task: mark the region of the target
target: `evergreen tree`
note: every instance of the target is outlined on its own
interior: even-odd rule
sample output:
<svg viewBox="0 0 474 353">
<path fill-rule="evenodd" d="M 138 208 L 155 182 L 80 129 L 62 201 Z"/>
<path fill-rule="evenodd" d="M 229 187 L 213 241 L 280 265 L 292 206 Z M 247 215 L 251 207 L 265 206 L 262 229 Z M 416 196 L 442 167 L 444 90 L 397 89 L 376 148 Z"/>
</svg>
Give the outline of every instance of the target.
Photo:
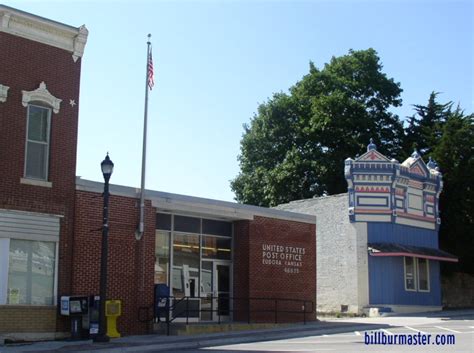
<svg viewBox="0 0 474 353">
<path fill-rule="evenodd" d="M 474 273 L 474 114 L 465 116 L 459 107 L 448 115 L 442 127 L 442 134 L 435 145 L 431 145 L 432 155 L 438 163 L 443 174 L 444 189 L 440 196 L 440 214 L 442 222 L 440 229 L 440 244 L 441 248 L 459 256 L 460 262 L 456 265 L 444 265 L 443 269 L 449 272 L 454 270 L 464 272 Z"/>
<path fill-rule="evenodd" d="M 442 104 L 437 101 L 438 93 L 431 92 L 427 105 L 415 105 L 415 112 L 405 130 L 404 153 L 405 157 L 411 154 L 414 144 L 423 155 L 424 160 L 431 158 L 437 162 L 443 175 L 444 188 L 440 196 L 440 214 L 441 218 L 440 237 L 440 247 L 460 257 L 460 264 L 443 264 L 443 271 L 458 271 L 474 273 L 474 123 L 474 115 L 465 115 L 459 106 L 452 111 L 452 102 Z"/>
<path fill-rule="evenodd" d="M 443 125 L 451 111 L 452 102 L 441 104 L 435 101 L 440 92 L 431 92 L 427 106 L 419 105 L 414 105 L 415 113 L 409 120 L 406 130 L 406 137 L 403 144 L 404 150 L 404 156 L 407 157 L 412 153 L 414 148 L 416 148 L 424 155 L 432 151 L 432 147 L 438 143 L 441 137 Z"/>
</svg>

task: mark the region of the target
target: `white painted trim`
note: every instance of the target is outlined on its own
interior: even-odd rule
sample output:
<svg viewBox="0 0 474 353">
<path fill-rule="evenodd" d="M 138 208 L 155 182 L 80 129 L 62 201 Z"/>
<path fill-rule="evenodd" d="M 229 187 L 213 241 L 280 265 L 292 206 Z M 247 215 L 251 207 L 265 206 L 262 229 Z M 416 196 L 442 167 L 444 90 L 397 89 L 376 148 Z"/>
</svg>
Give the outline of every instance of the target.
<svg viewBox="0 0 474 353">
<path fill-rule="evenodd" d="M 53 108 L 53 112 L 57 114 L 60 109 L 60 104 L 62 100 L 52 95 L 47 89 L 45 82 L 43 81 L 36 90 L 28 91 L 22 90 L 22 106 L 27 107 L 30 102 L 38 101 L 43 102 L 47 104 Z"/>
<path fill-rule="evenodd" d="M 356 211 L 355 220 L 357 222 L 391 222 L 391 215 L 377 215 L 361 214 L 357 214 L 357 212 Z"/>
<path fill-rule="evenodd" d="M 7 300 L 8 277 L 9 265 L 9 258 L 10 238 L 0 238 L 0 305 L 5 305 Z"/>
<path fill-rule="evenodd" d="M 51 242 L 58 242 L 59 240 L 59 236 L 55 236 L 37 235 L 24 234 L 20 235 L 16 235 L 10 239 L 27 240 L 32 241 Z"/>
<path fill-rule="evenodd" d="M 35 186 L 39 186 L 43 187 L 52 188 L 53 185 L 52 182 L 42 180 L 26 178 L 21 178 L 20 181 L 21 184 L 31 185 Z"/>
<path fill-rule="evenodd" d="M 65 215 L 57 214 L 52 214 L 37 212 L 22 211 L 18 210 L 6 209 L 0 209 L 0 213 L 3 212 L 17 214 L 23 214 L 35 216 L 39 216 L 57 218 L 63 218 L 64 216 Z"/>
<path fill-rule="evenodd" d="M 46 143 L 42 143 L 37 141 L 32 140 L 31 143 L 37 143 L 42 144 L 47 146 L 45 162 L 45 179 L 34 179 L 44 183 L 37 183 L 35 184 L 29 183 L 31 185 L 43 186 L 48 187 L 52 187 L 52 183 L 48 184 L 47 185 L 47 181 L 49 176 L 49 158 L 50 142 L 51 120 L 51 108 L 36 105 L 32 104 L 27 104 L 27 123 L 25 143 L 24 173 L 25 179 L 30 179 L 30 176 L 26 175 L 28 159 L 28 144 L 30 141 L 28 137 L 29 136 L 30 118 L 30 111 L 31 105 L 42 109 L 46 109 L 48 113 L 47 120 L 47 130 L 46 135 L 47 133 Z M 20 179 L 20 184 L 22 181 Z"/>
<path fill-rule="evenodd" d="M 53 295 L 53 306 L 57 306 L 58 302 L 58 271 L 59 265 L 58 267 L 59 259 L 59 241 L 58 241 L 56 242 L 55 243 L 55 272 L 54 276 Z"/>
<path fill-rule="evenodd" d="M 0 102 L 6 102 L 9 88 L 10 87 L 0 84 Z"/>
<path fill-rule="evenodd" d="M 0 234 L 2 238 L 11 238 L 16 239 L 37 241 L 54 242 L 59 242 L 60 236 L 60 219 L 62 216 L 55 215 L 21 211 L 0 209 Z"/>
<path fill-rule="evenodd" d="M 405 291 L 407 291 L 416 292 L 417 290 L 418 281 L 417 270 L 417 262 L 415 257 L 406 257 L 405 255 L 404 260 L 404 287 Z M 408 288 L 407 285 L 407 269 L 406 260 L 407 258 L 411 258 L 413 262 L 413 278 L 414 286 L 416 286 L 412 289 Z"/>
<path fill-rule="evenodd" d="M 424 259 L 422 260 L 426 260 L 427 270 L 427 280 L 428 288 L 429 289 L 425 290 L 420 289 L 420 285 L 419 280 L 420 282 L 419 269 L 419 260 L 421 260 L 420 258 L 416 258 L 417 266 L 417 287 L 419 292 L 423 292 L 427 293 L 430 292 L 431 288 L 430 281 L 430 264 L 429 259 Z"/>
<path fill-rule="evenodd" d="M 0 31 L 62 49 L 71 52 L 74 61 L 83 56 L 84 49 L 87 42 L 88 32 L 87 28 L 83 25 L 77 28 L 22 11 L 4 5 L 0 5 Z"/>
<path fill-rule="evenodd" d="M 402 216 L 398 215 L 394 223 L 401 224 L 416 227 L 434 230 L 436 226 L 434 222 L 425 221 L 421 221 L 412 219 L 406 218 Z"/>
</svg>

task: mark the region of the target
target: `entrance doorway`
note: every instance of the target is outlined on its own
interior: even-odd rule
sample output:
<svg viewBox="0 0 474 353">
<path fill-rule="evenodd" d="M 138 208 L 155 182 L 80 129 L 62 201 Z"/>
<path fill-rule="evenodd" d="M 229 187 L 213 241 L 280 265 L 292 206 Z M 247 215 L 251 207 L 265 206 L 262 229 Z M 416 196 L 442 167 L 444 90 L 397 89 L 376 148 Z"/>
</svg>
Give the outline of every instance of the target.
<svg viewBox="0 0 474 353">
<path fill-rule="evenodd" d="M 230 311 L 231 307 L 230 303 L 231 283 L 231 263 L 226 261 L 206 260 L 202 260 L 201 311 L 201 320 L 206 321 L 215 321 L 219 320 L 228 321 L 230 320 Z"/>
</svg>

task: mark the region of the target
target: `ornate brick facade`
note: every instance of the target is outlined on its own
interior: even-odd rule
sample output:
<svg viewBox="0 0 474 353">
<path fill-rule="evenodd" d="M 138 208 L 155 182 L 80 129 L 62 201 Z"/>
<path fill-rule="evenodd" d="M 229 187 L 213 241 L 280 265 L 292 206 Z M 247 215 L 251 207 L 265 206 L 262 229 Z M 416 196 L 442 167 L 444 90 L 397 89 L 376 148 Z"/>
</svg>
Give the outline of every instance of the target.
<svg viewBox="0 0 474 353">
<path fill-rule="evenodd" d="M 0 84 L 8 88 L 7 95 L 0 102 L 0 124 L 2 135 L 0 142 L 0 157 L 2 164 L 0 190 L 0 210 L 9 211 L 13 210 L 60 216 L 59 253 L 59 261 L 57 281 L 58 285 L 57 296 L 71 291 L 72 243 L 73 234 L 75 182 L 78 118 L 78 105 L 71 106 L 68 99 L 79 100 L 81 58 L 75 61 L 69 51 L 34 40 L 21 37 L 21 30 L 17 36 L 6 32 L 10 27 L 4 25 L 0 33 Z M 43 81 L 51 94 L 62 100 L 59 112 L 51 114 L 48 179 L 44 183 L 24 179 L 25 161 L 25 150 L 27 130 L 27 109 L 22 102 L 23 98 L 23 91 L 32 91 L 38 88 Z M 44 331 L 37 323 L 37 318 L 36 309 L 43 313 L 45 309 L 32 307 L 28 310 L 18 306 L 19 313 L 25 318 L 31 315 L 22 331 L 28 330 L 26 326 L 30 325 L 30 332 Z M 26 15 L 10 9 L 1 7 L 0 15 L 8 17 L 11 26 L 16 23 L 15 19 Z M 15 317 L 14 306 L 6 307 L 0 306 L 0 317 L 5 309 L 10 317 Z M 43 19 L 45 27 L 63 26 Z M 0 331 L 5 332 L 18 330 L 13 325 L 9 331 L 5 322 Z M 57 330 L 64 330 L 64 322 L 58 320 Z M 47 327 L 56 326 L 54 322 L 48 321 Z M 68 28 L 69 32 L 74 32 L 74 28 Z M 28 18 L 34 22 L 34 15 Z M 15 319 L 9 320 L 14 325 Z"/>
</svg>

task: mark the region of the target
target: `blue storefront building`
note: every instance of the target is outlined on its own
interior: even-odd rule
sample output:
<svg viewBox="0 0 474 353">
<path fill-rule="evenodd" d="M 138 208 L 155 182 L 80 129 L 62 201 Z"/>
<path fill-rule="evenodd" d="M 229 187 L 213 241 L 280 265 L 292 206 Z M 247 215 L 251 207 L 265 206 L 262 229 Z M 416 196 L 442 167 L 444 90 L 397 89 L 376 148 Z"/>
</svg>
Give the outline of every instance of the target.
<svg viewBox="0 0 474 353">
<path fill-rule="evenodd" d="M 440 271 L 440 261 L 457 262 L 457 258 L 439 249 L 438 233 L 440 224 L 439 197 L 443 187 L 442 175 L 434 161 L 430 159 L 426 164 L 417 151 L 402 163 L 389 158 L 378 152 L 375 144 L 371 141 L 365 153 L 359 157 L 345 159 L 345 175 L 348 185 L 348 193 L 318 198 L 293 201 L 278 208 L 317 215 L 317 303 L 319 312 L 348 312 L 373 315 L 382 312 L 417 312 L 438 310 L 442 307 Z"/>
</svg>

